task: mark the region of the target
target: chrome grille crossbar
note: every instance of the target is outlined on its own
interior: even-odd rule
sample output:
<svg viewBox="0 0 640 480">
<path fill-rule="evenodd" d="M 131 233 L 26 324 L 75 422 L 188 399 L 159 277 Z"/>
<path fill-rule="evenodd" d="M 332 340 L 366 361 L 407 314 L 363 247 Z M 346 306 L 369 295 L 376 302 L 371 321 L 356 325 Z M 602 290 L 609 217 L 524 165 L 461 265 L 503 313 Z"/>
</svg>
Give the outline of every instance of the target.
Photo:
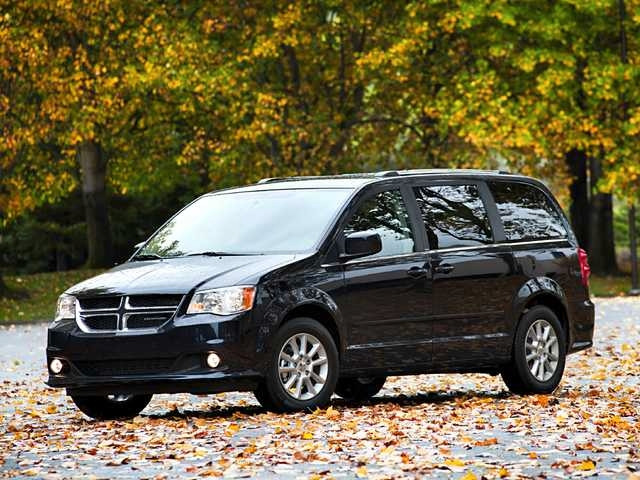
<svg viewBox="0 0 640 480">
<path fill-rule="evenodd" d="M 131 331 L 138 333 L 156 332 L 160 327 L 173 318 L 182 300 L 172 305 L 151 305 L 147 306 L 141 305 L 132 306 L 130 296 L 121 296 L 116 307 L 104 308 L 82 308 L 82 300 L 76 300 L 76 323 L 83 332 L 90 333 L 115 333 Z"/>
</svg>

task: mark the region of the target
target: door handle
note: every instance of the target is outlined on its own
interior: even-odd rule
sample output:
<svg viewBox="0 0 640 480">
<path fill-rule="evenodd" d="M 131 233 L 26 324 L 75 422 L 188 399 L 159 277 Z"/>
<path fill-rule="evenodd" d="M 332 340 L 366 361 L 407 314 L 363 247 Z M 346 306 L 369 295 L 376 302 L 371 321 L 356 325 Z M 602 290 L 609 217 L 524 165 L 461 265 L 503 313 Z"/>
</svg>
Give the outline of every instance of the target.
<svg viewBox="0 0 640 480">
<path fill-rule="evenodd" d="M 413 278 L 417 279 L 422 278 L 427 276 L 427 271 L 425 268 L 415 267 L 411 267 L 407 272 L 408 275 Z"/>
<path fill-rule="evenodd" d="M 447 274 L 451 273 L 455 268 L 455 266 L 447 263 L 443 263 L 445 264 L 441 264 L 434 267 L 434 273 L 438 273 Z"/>
</svg>

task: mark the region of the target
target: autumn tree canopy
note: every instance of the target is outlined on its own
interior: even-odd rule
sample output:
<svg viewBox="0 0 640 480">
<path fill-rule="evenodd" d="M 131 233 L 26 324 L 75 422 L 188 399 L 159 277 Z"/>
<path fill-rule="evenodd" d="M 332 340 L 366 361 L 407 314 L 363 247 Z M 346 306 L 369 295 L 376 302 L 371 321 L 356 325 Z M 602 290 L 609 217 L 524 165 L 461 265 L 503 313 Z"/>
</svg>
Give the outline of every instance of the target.
<svg viewBox="0 0 640 480">
<path fill-rule="evenodd" d="M 81 187 L 85 204 L 91 265 L 107 265 L 110 260 L 106 189 L 123 194 L 133 191 L 160 197 L 180 181 L 196 194 L 208 189 L 255 180 L 264 176 L 329 173 L 386 168 L 458 166 L 504 167 L 561 181 L 575 175 L 570 158 L 590 159 L 599 188 L 630 198 L 637 196 L 640 107 L 638 52 L 640 33 L 640 1 L 566 0 L 551 3 L 465 0 L 416 2 L 188 2 L 60 1 L 56 2 L 0 0 L 0 206 L 5 222 L 43 203 L 54 202 Z M 628 40 L 628 60 L 620 60 L 622 27 Z"/>
</svg>

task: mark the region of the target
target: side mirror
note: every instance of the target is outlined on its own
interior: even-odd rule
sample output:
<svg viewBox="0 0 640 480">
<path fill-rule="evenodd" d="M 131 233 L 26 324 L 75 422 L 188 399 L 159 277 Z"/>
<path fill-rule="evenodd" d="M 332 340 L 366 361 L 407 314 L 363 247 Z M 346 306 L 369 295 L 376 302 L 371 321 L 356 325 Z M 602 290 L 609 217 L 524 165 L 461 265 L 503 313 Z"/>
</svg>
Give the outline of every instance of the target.
<svg viewBox="0 0 640 480">
<path fill-rule="evenodd" d="M 368 231 L 353 232 L 345 237 L 345 253 L 341 255 L 341 258 L 345 260 L 362 257 L 375 254 L 382 250 L 382 242 L 379 234 Z"/>
<path fill-rule="evenodd" d="M 147 242 L 143 241 L 141 242 L 140 242 L 135 245 L 134 246 L 134 251 L 136 252 Z"/>
</svg>

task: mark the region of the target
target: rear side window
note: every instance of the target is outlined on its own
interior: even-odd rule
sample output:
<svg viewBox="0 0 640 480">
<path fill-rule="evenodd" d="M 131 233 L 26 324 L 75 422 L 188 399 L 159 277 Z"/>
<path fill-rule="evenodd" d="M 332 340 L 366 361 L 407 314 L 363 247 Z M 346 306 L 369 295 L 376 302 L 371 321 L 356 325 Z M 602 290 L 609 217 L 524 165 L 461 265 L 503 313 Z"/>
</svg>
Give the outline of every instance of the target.
<svg viewBox="0 0 640 480">
<path fill-rule="evenodd" d="M 414 251 L 415 245 L 408 212 L 402 196 L 399 190 L 392 190 L 382 192 L 364 201 L 358 210 L 344 230 L 345 236 L 351 233 L 365 231 L 371 231 L 379 234 L 382 242 L 382 250 L 376 254 L 366 258 L 386 256 L 410 253 Z"/>
<path fill-rule="evenodd" d="M 439 249 L 455 247 L 483 245 L 492 242 L 492 234 L 488 216 L 477 186 L 471 185 L 435 185 L 413 188 L 420 211 L 431 249 Z"/>
<path fill-rule="evenodd" d="M 561 215 L 545 193 L 534 186 L 522 183 L 490 182 L 489 186 L 494 198 L 504 226 L 505 237 L 510 241 L 521 241 L 560 238 L 565 237 L 567 233 Z"/>
</svg>

